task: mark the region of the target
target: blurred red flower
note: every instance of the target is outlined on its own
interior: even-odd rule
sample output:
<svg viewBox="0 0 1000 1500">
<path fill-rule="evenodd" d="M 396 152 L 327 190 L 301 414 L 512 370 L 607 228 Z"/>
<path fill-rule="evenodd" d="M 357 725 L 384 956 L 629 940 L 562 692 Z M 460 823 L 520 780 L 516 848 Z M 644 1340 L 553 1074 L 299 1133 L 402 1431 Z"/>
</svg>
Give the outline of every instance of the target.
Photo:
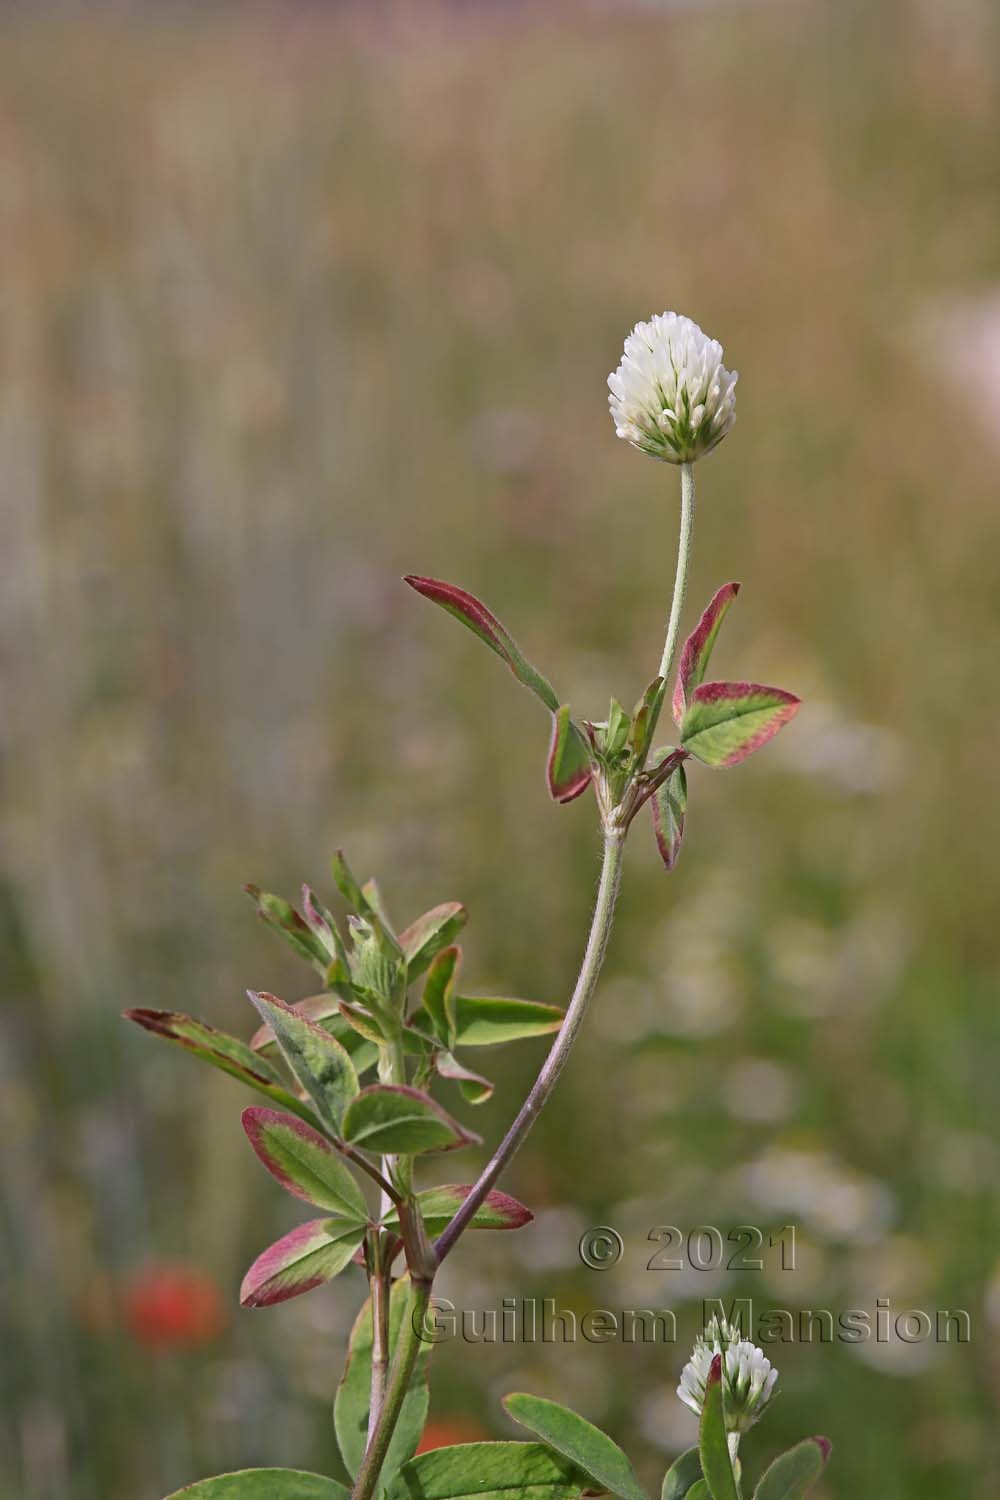
<svg viewBox="0 0 1000 1500">
<path fill-rule="evenodd" d="M 459 1444 L 480 1441 L 488 1438 L 489 1434 L 483 1427 L 471 1418 L 463 1417 L 445 1417 L 428 1421 L 416 1450 L 418 1454 L 439 1448 Z"/>
<path fill-rule="evenodd" d="M 221 1333 L 226 1321 L 222 1298 L 215 1281 L 199 1267 L 182 1263 L 154 1263 L 141 1268 L 132 1274 L 122 1288 L 120 1303 L 125 1326 L 138 1343 L 149 1349 L 162 1350 L 196 1347 L 212 1341 Z"/>
</svg>

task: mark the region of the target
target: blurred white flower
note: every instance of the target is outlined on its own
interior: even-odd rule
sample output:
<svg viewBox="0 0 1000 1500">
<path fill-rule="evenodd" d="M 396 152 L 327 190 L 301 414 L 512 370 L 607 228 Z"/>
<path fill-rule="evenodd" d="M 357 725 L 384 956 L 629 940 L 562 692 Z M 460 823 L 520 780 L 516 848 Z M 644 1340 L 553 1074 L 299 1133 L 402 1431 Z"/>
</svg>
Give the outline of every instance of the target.
<svg viewBox="0 0 1000 1500">
<path fill-rule="evenodd" d="M 761 1350 L 749 1341 L 741 1338 L 739 1329 L 713 1317 L 703 1334 L 697 1337 L 691 1360 L 684 1368 L 677 1391 L 680 1400 L 699 1416 L 704 1404 L 707 1382 L 715 1355 L 722 1355 L 723 1403 L 727 1430 L 731 1433 L 742 1434 L 757 1421 L 768 1402 L 778 1378 L 778 1372 Z"/>
<path fill-rule="evenodd" d="M 625 342 L 623 358 L 617 370 L 607 379 L 610 390 L 609 404 L 617 435 L 656 459 L 677 464 L 693 461 L 712 450 L 730 430 L 735 420 L 735 388 L 738 376 L 722 365 L 723 348 L 717 341 L 708 338 L 693 320 L 670 311 L 637 324 Z"/>
</svg>

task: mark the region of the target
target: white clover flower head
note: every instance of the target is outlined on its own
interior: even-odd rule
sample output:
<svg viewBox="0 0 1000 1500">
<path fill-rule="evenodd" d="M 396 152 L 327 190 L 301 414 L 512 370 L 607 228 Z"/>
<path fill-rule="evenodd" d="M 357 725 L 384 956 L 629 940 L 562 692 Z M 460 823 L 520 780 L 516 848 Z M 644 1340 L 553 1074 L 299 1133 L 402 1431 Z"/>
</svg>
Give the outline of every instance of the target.
<svg viewBox="0 0 1000 1500">
<path fill-rule="evenodd" d="M 727 1431 L 741 1435 L 757 1421 L 771 1397 L 778 1378 L 778 1372 L 760 1349 L 740 1336 L 740 1330 L 714 1316 L 701 1336 L 697 1337 L 691 1360 L 683 1368 L 677 1392 L 679 1399 L 700 1417 L 713 1360 L 717 1355 L 722 1357 L 723 1402 Z"/>
<path fill-rule="evenodd" d="M 667 311 L 635 326 L 625 342 L 623 357 L 618 369 L 608 377 L 609 405 L 617 435 L 653 458 L 676 464 L 695 461 L 715 448 L 735 423 L 735 388 L 738 376 L 722 366 L 723 346 L 708 337 L 692 319 Z"/>
</svg>

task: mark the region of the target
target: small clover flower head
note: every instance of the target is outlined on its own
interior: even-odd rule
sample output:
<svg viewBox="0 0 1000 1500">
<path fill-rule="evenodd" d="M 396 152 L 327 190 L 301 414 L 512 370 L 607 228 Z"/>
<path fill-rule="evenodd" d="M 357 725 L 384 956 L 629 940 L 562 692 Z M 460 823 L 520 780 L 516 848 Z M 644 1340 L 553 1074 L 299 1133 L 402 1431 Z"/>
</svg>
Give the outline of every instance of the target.
<svg viewBox="0 0 1000 1500">
<path fill-rule="evenodd" d="M 738 376 L 722 366 L 723 346 L 707 337 L 693 320 L 670 311 L 637 324 L 626 340 L 621 364 L 608 378 L 610 411 L 618 436 L 654 458 L 676 464 L 694 461 L 711 451 L 727 434 L 735 422 L 735 388 Z"/>
<path fill-rule="evenodd" d="M 700 1417 L 705 1398 L 707 1383 L 714 1356 L 722 1355 L 723 1401 L 727 1431 L 741 1435 L 757 1421 L 771 1397 L 778 1378 L 778 1372 L 761 1350 L 749 1341 L 741 1338 L 739 1330 L 714 1316 L 703 1334 L 697 1338 L 691 1359 L 683 1369 L 677 1393 L 682 1402 Z"/>
</svg>

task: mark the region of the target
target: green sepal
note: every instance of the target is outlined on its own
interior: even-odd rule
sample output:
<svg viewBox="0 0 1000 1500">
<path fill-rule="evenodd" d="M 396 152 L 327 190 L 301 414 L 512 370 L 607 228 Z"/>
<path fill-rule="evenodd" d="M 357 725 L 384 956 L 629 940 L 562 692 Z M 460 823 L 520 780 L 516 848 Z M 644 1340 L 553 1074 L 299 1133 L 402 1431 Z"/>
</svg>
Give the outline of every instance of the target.
<svg viewBox="0 0 1000 1500">
<path fill-rule="evenodd" d="M 560 1029 L 564 1016 L 563 1011 L 557 1007 L 536 1002 L 504 997 L 457 995 L 454 999 L 454 1046 L 478 1046 L 491 1045 L 542 1035 Z"/>
<path fill-rule="evenodd" d="M 437 1236 L 446 1228 L 471 1191 L 471 1184 L 459 1185 L 446 1185 L 427 1189 L 417 1194 L 416 1200 L 425 1229 L 430 1236 Z M 468 1227 L 472 1229 L 507 1230 L 518 1229 L 533 1221 L 534 1215 L 519 1201 L 499 1190 L 491 1190 L 476 1212 Z M 398 1229 L 399 1217 L 397 1208 L 393 1207 L 385 1214 L 382 1222 L 386 1227 Z"/>
<path fill-rule="evenodd" d="M 296 1470 L 268 1468 L 241 1471 L 202 1480 L 173 1493 L 165 1500 L 350 1500 L 350 1492 L 345 1486 L 325 1477 Z"/>
<path fill-rule="evenodd" d="M 817 1436 L 806 1439 L 781 1455 L 766 1470 L 754 1492 L 754 1500 L 801 1500 L 821 1475 L 829 1458 L 832 1445 L 826 1437 Z"/>
<path fill-rule="evenodd" d="M 573 1500 L 588 1484 L 588 1479 L 567 1459 L 541 1443 L 525 1442 L 474 1442 L 430 1450 L 405 1463 L 388 1485 L 387 1500 L 462 1500 L 473 1496 L 480 1500 Z"/>
<path fill-rule="evenodd" d="M 291 1194 L 317 1207 L 363 1224 L 368 1220 L 368 1209 L 364 1194 L 339 1155 L 318 1132 L 294 1117 L 265 1108 L 249 1107 L 242 1114 L 243 1128 L 257 1157 L 272 1176 Z"/>
<path fill-rule="evenodd" d="M 334 1406 L 334 1422 L 338 1444 L 345 1466 L 352 1477 L 356 1475 L 366 1447 L 371 1384 L 372 1336 L 371 1299 L 365 1302 L 353 1326 L 344 1371 L 337 1390 Z M 431 1341 L 422 1341 L 382 1472 L 389 1476 L 414 1453 L 423 1430 L 429 1403 L 427 1366 L 432 1346 Z M 389 1316 L 389 1347 L 390 1363 L 398 1340 L 409 1294 L 409 1279 L 404 1276 L 393 1285 L 390 1297 Z"/>
<path fill-rule="evenodd" d="M 432 1151 L 445 1151 L 481 1143 L 479 1137 L 466 1130 L 426 1093 L 404 1085 L 373 1085 L 361 1091 L 345 1112 L 343 1120 L 344 1139 L 365 1150 L 380 1154 L 414 1154 Z"/>
<path fill-rule="evenodd" d="M 125 1010 L 123 1015 L 154 1035 L 175 1043 L 225 1073 L 241 1081 L 312 1125 L 319 1125 L 316 1113 L 284 1087 L 281 1076 L 269 1061 L 242 1041 L 182 1013 L 144 1009 Z"/>
<path fill-rule="evenodd" d="M 646 1500 L 645 1494 L 626 1455 L 611 1438 L 578 1414 L 552 1401 L 523 1393 L 515 1393 L 505 1397 L 502 1404 L 515 1421 L 528 1428 L 590 1478 L 600 1489 L 624 1500 Z"/>
<path fill-rule="evenodd" d="M 321 939 L 301 916 L 291 903 L 279 896 L 263 891 L 254 884 L 246 884 L 243 888 L 254 902 L 260 919 L 282 935 L 297 954 L 312 964 L 317 971 L 325 976 L 332 956 Z"/>
<path fill-rule="evenodd" d="M 336 1136 L 340 1135 L 343 1112 L 360 1091 L 357 1072 L 348 1052 L 331 1033 L 301 1016 L 284 1002 L 271 994 L 248 991 L 249 997 L 263 1020 L 270 1025 L 280 1048 L 294 1074 L 312 1101 L 321 1119 Z"/>
<path fill-rule="evenodd" d="M 712 1496 L 706 1481 L 702 1478 L 696 1482 L 688 1492 L 688 1500 L 712 1500 Z"/>
<path fill-rule="evenodd" d="M 240 1289 L 240 1305 L 251 1309 L 267 1307 L 303 1294 L 329 1281 L 348 1266 L 365 1238 L 365 1227 L 352 1220 L 330 1217 L 301 1224 L 263 1251 L 247 1271 Z"/>
<path fill-rule="evenodd" d="M 539 698 L 553 714 L 559 710 L 559 701 L 551 685 L 527 660 L 505 628 L 477 598 L 466 591 L 444 581 L 408 574 L 403 580 L 424 597 L 437 604 L 463 623 L 506 663 L 516 678 Z"/>
<path fill-rule="evenodd" d="M 447 902 L 434 907 L 410 924 L 400 935 L 400 943 L 407 962 L 407 978 L 412 980 L 428 969 L 435 957 L 448 947 L 467 922 L 467 909 L 459 902 Z"/>
<path fill-rule="evenodd" d="M 707 1382 L 699 1433 L 699 1448 L 702 1472 L 713 1500 L 740 1500 L 729 1452 L 724 1413 L 720 1355 L 715 1355 Z"/>
<path fill-rule="evenodd" d="M 801 700 L 784 690 L 747 682 L 713 682 L 700 685 L 689 700 L 680 725 L 680 743 L 688 752 L 710 768 L 727 768 L 740 763 L 774 736 L 797 712 Z"/>
<path fill-rule="evenodd" d="M 600 738 L 602 754 L 610 761 L 614 759 L 625 747 L 629 737 L 630 723 L 629 715 L 620 702 L 613 697 L 610 701 L 608 718 Z"/>
<path fill-rule="evenodd" d="M 699 1449 L 695 1446 L 690 1448 L 680 1455 L 671 1466 L 664 1477 L 661 1493 L 661 1500 L 684 1500 L 702 1478 L 702 1473 Z"/>
<path fill-rule="evenodd" d="M 591 760 L 589 747 L 582 733 L 571 718 L 569 707 L 564 705 L 553 715 L 552 730 L 547 768 L 547 777 L 550 794 L 556 802 L 564 804 L 573 800 L 585 791 L 591 780 Z"/>
</svg>

